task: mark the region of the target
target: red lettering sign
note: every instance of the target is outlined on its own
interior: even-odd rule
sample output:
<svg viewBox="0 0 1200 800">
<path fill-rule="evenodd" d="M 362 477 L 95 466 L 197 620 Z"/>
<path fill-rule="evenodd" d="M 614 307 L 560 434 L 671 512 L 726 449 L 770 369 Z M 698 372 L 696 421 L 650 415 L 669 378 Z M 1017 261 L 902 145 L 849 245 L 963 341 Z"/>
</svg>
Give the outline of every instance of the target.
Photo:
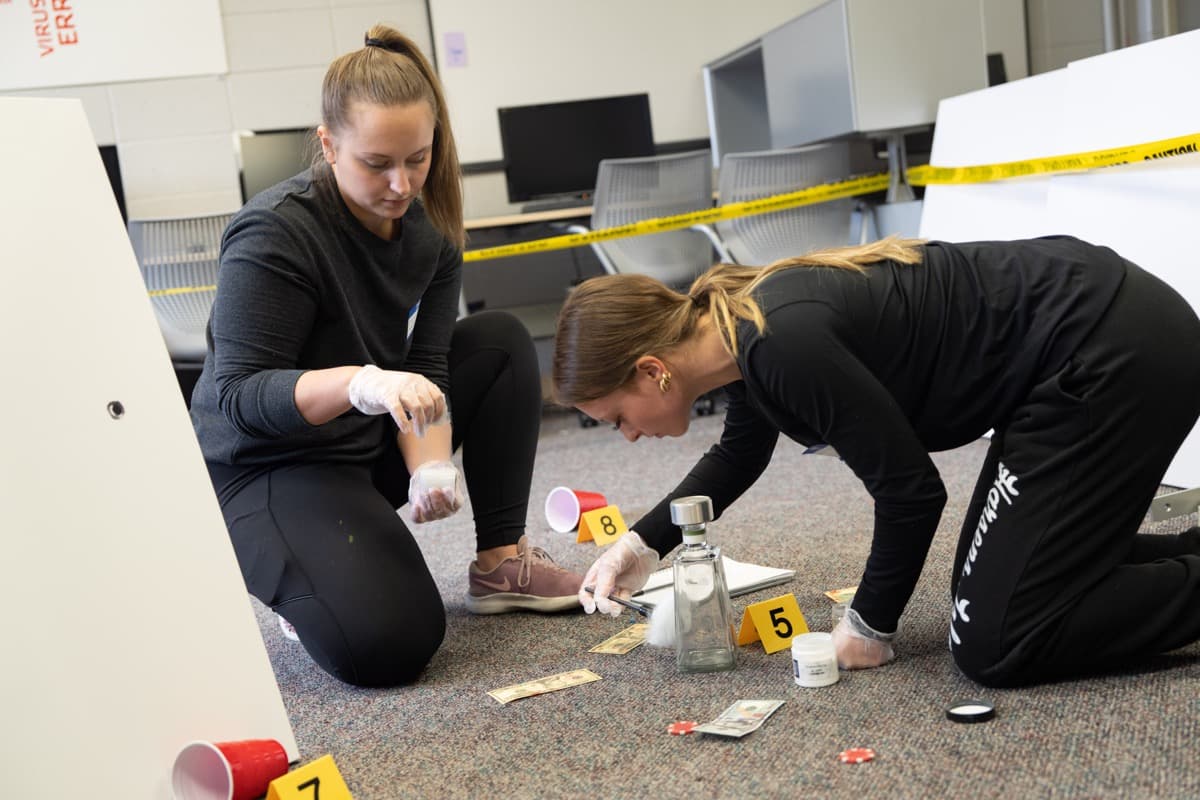
<svg viewBox="0 0 1200 800">
<path fill-rule="evenodd" d="M 72 0 L 28 0 L 32 15 L 33 33 L 42 58 L 51 55 L 55 52 L 55 46 L 67 46 L 79 44 L 79 33 L 73 18 Z M 0 4 L 9 4 L 12 0 L 0 0 Z M 51 14 L 53 10 L 53 21 L 51 25 Z"/>
</svg>

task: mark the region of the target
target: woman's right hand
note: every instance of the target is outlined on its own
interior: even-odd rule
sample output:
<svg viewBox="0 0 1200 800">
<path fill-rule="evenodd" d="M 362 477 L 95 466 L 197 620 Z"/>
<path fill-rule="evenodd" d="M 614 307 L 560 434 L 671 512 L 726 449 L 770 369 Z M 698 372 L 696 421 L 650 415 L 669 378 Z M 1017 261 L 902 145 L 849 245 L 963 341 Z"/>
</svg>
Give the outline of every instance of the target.
<svg viewBox="0 0 1200 800">
<path fill-rule="evenodd" d="M 886 634 L 875 630 L 866 624 L 855 609 L 850 608 L 831 632 L 839 667 L 846 670 L 872 668 L 887 664 L 895 658 L 893 643 L 895 634 Z"/>
<path fill-rule="evenodd" d="M 391 414 L 402 434 L 414 432 L 420 437 L 428 425 L 435 424 L 446 415 L 446 403 L 443 393 L 436 385 L 420 374 L 380 369 L 373 365 L 366 365 L 357 372 L 349 383 L 348 392 L 350 403 L 361 412 L 368 415 Z"/>
<path fill-rule="evenodd" d="M 602 613 L 611 616 L 619 616 L 622 607 L 608 599 L 617 591 L 624 599 L 643 587 L 658 565 L 660 558 L 658 552 L 647 546 L 639 534 L 631 530 L 626 533 L 606 550 L 593 564 L 586 573 L 578 594 L 580 602 L 586 612 L 590 614 L 598 610 Z M 593 587 L 594 592 L 588 592 L 586 587 Z"/>
</svg>

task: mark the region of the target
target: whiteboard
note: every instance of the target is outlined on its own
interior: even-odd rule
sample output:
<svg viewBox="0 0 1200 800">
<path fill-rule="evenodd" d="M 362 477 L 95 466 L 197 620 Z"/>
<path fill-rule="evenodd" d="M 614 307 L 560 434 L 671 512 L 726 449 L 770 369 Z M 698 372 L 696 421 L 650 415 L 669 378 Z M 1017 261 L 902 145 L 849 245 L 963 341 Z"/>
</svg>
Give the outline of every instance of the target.
<svg viewBox="0 0 1200 800">
<path fill-rule="evenodd" d="M 1200 72 L 1200 31 L 1195 31 L 1071 63 L 1066 69 L 945 100 L 939 106 L 931 163 L 943 166 L 967 166 L 1136 144 L 1200 132 L 1200 104 L 1189 102 L 1165 76 Z M 920 233 L 925 237 L 952 240 L 1007 239 L 1063 232 L 1110 247 L 1172 285 L 1200 312 L 1200 276 L 1189 259 L 1179 255 L 1192 252 L 1192 231 L 1200 204 L 1200 155 L 1188 155 L 1087 172 L 975 185 L 927 187 Z M 1200 432 L 1197 428 L 1184 443 L 1163 480 L 1169 485 L 1200 487 Z"/>
<path fill-rule="evenodd" d="M 467 163 L 499 160 L 502 156 L 497 119 L 498 108 L 648 92 L 656 142 L 709 138 L 701 69 L 704 64 L 759 38 L 764 33 L 818 5 L 824 0 L 765 0 L 731 5 L 723 0 L 607 0 L 603 2 L 576 2 L 572 0 L 429 0 L 431 25 L 461 161 Z"/>
<path fill-rule="evenodd" d="M 169 771 L 179 747 L 193 739 L 276 738 L 295 761 L 296 744 L 178 385 L 81 104 L 77 100 L 0 98 L 0 141 L 21 157 L 10 159 L 0 200 L 0 261 L 5 267 L 5 287 L 0 296 L 0 345 L 7 378 L 0 400 L 0 418 L 7 422 L 0 464 L 0 525 L 5 571 L 0 586 L 5 660 L 0 692 L 6 796 L 25 798 L 170 798 Z"/>
<path fill-rule="evenodd" d="M 0 91 L 146 80 L 208 74 L 224 74 L 227 70 L 219 0 L 106 0 L 97 3 L 84 0 L 0 0 Z"/>
</svg>

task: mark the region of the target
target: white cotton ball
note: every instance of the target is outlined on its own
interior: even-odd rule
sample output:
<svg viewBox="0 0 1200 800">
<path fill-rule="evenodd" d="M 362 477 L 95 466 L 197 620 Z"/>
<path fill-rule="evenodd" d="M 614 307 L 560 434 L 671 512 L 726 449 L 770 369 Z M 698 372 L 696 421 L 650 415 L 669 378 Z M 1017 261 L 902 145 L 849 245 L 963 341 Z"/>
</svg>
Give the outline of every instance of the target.
<svg viewBox="0 0 1200 800">
<path fill-rule="evenodd" d="M 675 641 L 674 598 L 673 593 L 666 593 L 662 601 L 653 607 L 649 620 L 646 641 L 649 645 L 656 647 L 675 647 Z"/>
</svg>

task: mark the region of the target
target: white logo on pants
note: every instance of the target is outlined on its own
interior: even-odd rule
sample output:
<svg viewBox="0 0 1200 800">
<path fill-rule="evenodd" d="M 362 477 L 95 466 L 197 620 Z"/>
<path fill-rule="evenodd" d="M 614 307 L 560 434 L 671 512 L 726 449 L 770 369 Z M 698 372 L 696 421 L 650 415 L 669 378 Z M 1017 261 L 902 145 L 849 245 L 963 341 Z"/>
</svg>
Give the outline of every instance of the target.
<svg viewBox="0 0 1200 800">
<path fill-rule="evenodd" d="M 961 577 L 969 576 L 981 550 L 990 526 L 997 519 L 1002 508 L 1001 499 L 1006 505 L 1011 506 L 1015 497 L 1019 495 L 1017 487 L 1018 477 L 1001 462 L 998 465 L 997 477 L 989 490 L 962 569 Z M 949 638 L 952 646 L 963 642 L 955 626 L 956 622 L 969 623 L 970 618 L 966 612 L 971 600 L 965 598 L 955 598 L 953 605 Z"/>
</svg>

